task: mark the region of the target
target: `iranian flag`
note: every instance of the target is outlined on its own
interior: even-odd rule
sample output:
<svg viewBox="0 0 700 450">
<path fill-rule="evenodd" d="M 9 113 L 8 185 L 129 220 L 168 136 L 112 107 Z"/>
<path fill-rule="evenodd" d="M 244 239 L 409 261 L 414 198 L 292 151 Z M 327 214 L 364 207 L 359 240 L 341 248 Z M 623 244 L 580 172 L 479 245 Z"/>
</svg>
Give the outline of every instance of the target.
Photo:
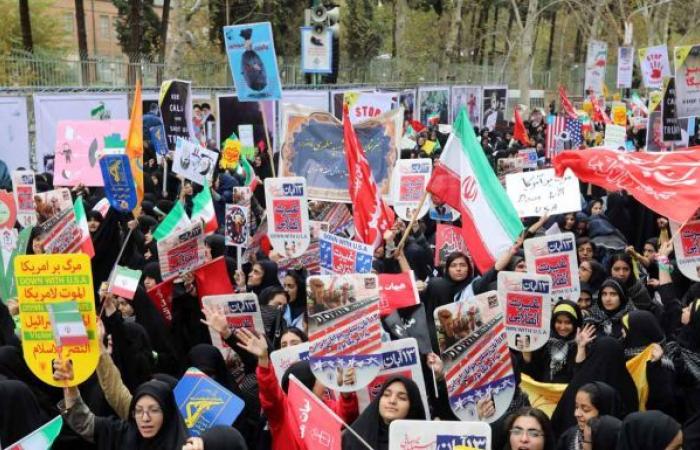
<svg viewBox="0 0 700 450">
<path fill-rule="evenodd" d="M 204 230 L 206 234 L 214 233 L 218 228 L 218 223 L 217 221 L 210 189 L 206 187 L 199 193 L 193 197 L 193 204 L 191 220 L 193 221 L 202 220 L 204 224 Z"/>
<path fill-rule="evenodd" d="M 51 448 L 53 443 L 60 433 L 63 422 L 61 416 L 58 416 L 53 419 L 19 441 L 7 447 L 6 450 L 45 450 Z"/>
<path fill-rule="evenodd" d="M 169 235 L 179 230 L 186 228 L 192 224 L 181 202 L 178 200 L 173 208 L 158 226 L 153 233 L 153 239 L 160 240 Z"/>
<path fill-rule="evenodd" d="M 440 200 L 461 212 L 462 234 L 477 267 L 483 273 L 493 266 L 498 255 L 510 247 L 522 231 L 523 227 L 515 209 L 488 162 L 477 139 L 464 107 L 460 111 L 444 150 L 433 171 L 427 190 Z"/>
<path fill-rule="evenodd" d="M 117 265 L 108 290 L 113 294 L 128 300 L 132 300 L 138 285 L 142 272 L 139 270 L 134 270 Z"/>
<path fill-rule="evenodd" d="M 64 346 L 85 345 L 89 343 L 89 338 L 76 301 L 66 301 L 68 302 L 54 303 L 47 306 L 53 330 L 56 347 L 60 348 Z"/>
<path fill-rule="evenodd" d="M 81 233 L 80 240 L 80 247 L 78 251 L 87 254 L 91 259 L 95 255 L 93 243 L 89 232 L 85 210 L 82 198 L 79 196 L 76 200 L 73 207 L 76 223 L 77 223 Z"/>
</svg>

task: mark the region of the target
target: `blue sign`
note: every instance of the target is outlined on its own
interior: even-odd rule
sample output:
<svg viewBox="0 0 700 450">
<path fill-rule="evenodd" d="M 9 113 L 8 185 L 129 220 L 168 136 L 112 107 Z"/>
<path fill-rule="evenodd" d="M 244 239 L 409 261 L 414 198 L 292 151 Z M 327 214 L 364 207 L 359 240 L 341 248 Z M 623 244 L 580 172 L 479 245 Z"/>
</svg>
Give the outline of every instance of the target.
<svg viewBox="0 0 700 450">
<path fill-rule="evenodd" d="M 189 368 L 174 389 L 176 403 L 188 429 L 190 436 L 199 436 L 212 427 L 220 425 L 225 426 L 230 426 L 240 414 L 244 407 L 244 401 L 226 389 L 202 372 L 195 368 Z"/>
<path fill-rule="evenodd" d="M 149 127 L 149 133 L 150 141 L 154 148 L 156 154 L 163 156 L 167 155 L 168 149 L 166 137 L 164 125 L 161 123 L 160 125 Z"/>
<path fill-rule="evenodd" d="M 238 97 L 242 101 L 281 100 L 281 86 L 271 26 L 270 22 L 257 23 L 229 26 L 224 27 L 225 44 L 231 70 Z"/>
<path fill-rule="evenodd" d="M 320 246 L 320 262 L 322 274 L 327 273 L 343 274 L 348 273 L 370 273 L 372 268 L 373 254 L 373 250 L 372 246 L 333 235 L 329 233 L 323 233 L 320 238 L 319 242 Z"/>
<path fill-rule="evenodd" d="M 103 156 L 100 160 L 100 164 L 104 185 L 105 194 L 110 204 L 110 206 L 121 212 L 129 212 L 136 206 L 137 200 L 136 190 L 129 159 L 125 154 L 111 154 Z M 120 206 L 124 200 L 128 205 L 126 209 Z"/>
</svg>

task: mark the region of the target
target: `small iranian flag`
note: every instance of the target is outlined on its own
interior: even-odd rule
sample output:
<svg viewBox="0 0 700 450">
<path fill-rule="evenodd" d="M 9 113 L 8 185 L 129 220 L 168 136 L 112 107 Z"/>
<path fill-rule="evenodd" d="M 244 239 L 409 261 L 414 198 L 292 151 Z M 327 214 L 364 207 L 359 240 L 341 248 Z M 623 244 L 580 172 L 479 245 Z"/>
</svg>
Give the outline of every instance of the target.
<svg viewBox="0 0 700 450">
<path fill-rule="evenodd" d="M 74 213 L 76 221 L 81 232 L 79 252 L 86 253 L 91 259 L 95 255 L 93 243 L 89 232 L 85 210 L 83 203 L 82 197 L 78 197 L 74 204 Z"/>
<path fill-rule="evenodd" d="M 428 114 L 427 119 L 427 123 L 430 124 L 435 125 L 439 124 L 440 118 L 440 113 L 438 112 L 433 112 Z"/>
<path fill-rule="evenodd" d="M 153 239 L 160 240 L 173 233 L 190 226 L 191 222 L 181 202 L 177 201 L 175 205 L 172 209 L 155 230 L 153 233 Z"/>
<path fill-rule="evenodd" d="M 210 189 L 206 187 L 193 198 L 193 204 L 191 220 L 193 221 L 202 220 L 204 223 L 204 230 L 206 234 L 214 233 L 218 228 L 218 224 L 211 195 Z"/>
<path fill-rule="evenodd" d="M 68 302 L 54 303 L 47 306 L 53 330 L 55 343 L 57 348 L 65 346 L 82 345 L 88 344 L 89 340 L 85 326 L 76 301 L 66 301 Z"/>
<path fill-rule="evenodd" d="M 128 300 L 132 300 L 138 285 L 142 272 L 139 270 L 134 270 L 121 266 L 117 265 L 108 290 L 113 294 Z"/>
<path fill-rule="evenodd" d="M 43 450 L 50 449 L 53 443 L 60 433 L 63 422 L 61 416 L 58 416 L 53 419 L 19 441 L 9 446 L 6 450 Z"/>
</svg>

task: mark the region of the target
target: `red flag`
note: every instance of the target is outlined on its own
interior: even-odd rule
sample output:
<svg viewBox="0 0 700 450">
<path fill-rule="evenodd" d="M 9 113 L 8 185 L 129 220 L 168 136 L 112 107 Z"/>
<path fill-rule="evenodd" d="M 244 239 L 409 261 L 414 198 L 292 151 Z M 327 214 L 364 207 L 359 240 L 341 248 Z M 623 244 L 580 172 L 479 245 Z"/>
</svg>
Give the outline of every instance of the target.
<svg viewBox="0 0 700 450">
<path fill-rule="evenodd" d="M 308 450 L 318 449 L 341 450 L 341 430 L 343 423 L 334 412 L 310 391 L 294 376 L 290 376 L 287 400 L 287 413 L 291 420 L 299 446 Z"/>
<path fill-rule="evenodd" d="M 200 299 L 206 296 L 213 295 L 233 294 L 234 290 L 228 275 L 227 269 L 224 257 L 220 256 L 200 267 L 194 271 L 195 280 L 197 287 L 197 293 Z"/>
<path fill-rule="evenodd" d="M 147 291 L 147 295 L 160 313 L 168 325 L 170 325 L 172 321 L 172 306 L 173 286 L 174 278 L 164 281 Z"/>
<path fill-rule="evenodd" d="M 415 277 L 412 271 L 395 274 L 383 273 L 378 275 L 380 298 L 380 313 L 381 317 L 387 316 L 397 309 L 413 306 L 419 304 L 420 302 L 415 281 Z"/>
<path fill-rule="evenodd" d="M 514 112 L 514 119 L 515 123 L 514 128 L 513 138 L 519 141 L 522 145 L 526 146 L 529 145 L 530 141 L 528 134 L 521 116 L 518 107 L 515 107 Z"/>
<path fill-rule="evenodd" d="M 664 152 L 655 153 L 639 152 L 629 153 L 601 148 L 563 152 L 554 158 L 553 164 L 558 176 L 562 176 L 566 168 L 570 168 L 580 180 L 600 186 L 610 191 L 625 190 L 643 204 L 657 213 L 682 224 L 693 215 L 700 204 L 700 147 L 695 147 L 684 151 Z"/>
<path fill-rule="evenodd" d="M 591 94 L 590 99 L 593 109 L 593 115 L 592 120 L 595 122 L 602 122 L 606 124 L 611 124 L 612 122 L 608 115 L 605 113 L 604 109 L 601 108 L 600 104 L 593 94 L 592 96 Z"/>
<path fill-rule="evenodd" d="M 416 133 L 418 133 L 422 132 L 426 128 L 423 124 L 416 120 L 410 120 L 410 123 L 413 129 Z"/>
<path fill-rule="evenodd" d="M 356 233 L 356 240 L 376 247 L 381 243 L 384 232 L 392 227 L 395 219 L 394 212 L 383 201 L 379 190 L 376 184 L 364 151 L 358 139 L 350 121 L 347 106 L 344 106 L 343 117 L 345 154 L 349 173 L 349 188 L 350 198 L 353 204 L 353 216 Z"/>
<path fill-rule="evenodd" d="M 563 109 L 569 117 L 577 120 L 578 116 L 574 107 L 570 100 L 568 98 L 567 93 L 565 87 L 560 85 L 559 90 L 560 101 Z"/>
</svg>

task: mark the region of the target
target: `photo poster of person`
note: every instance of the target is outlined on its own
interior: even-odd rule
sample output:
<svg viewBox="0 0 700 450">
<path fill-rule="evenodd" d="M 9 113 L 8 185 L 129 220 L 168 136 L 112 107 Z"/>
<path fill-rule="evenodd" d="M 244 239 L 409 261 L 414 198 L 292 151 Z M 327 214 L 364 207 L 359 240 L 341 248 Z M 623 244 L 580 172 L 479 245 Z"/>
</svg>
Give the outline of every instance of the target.
<svg viewBox="0 0 700 450">
<path fill-rule="evenodd" d="M 681 130 L 681 140 L 673 142 L 667 142 L 663 141 L 663 124 L 661 111 L 657 110 L 649 114 L 647 125 L 646 144 L 646 152 L 653 152 L 670 151 L 677 148 L 687 147 L 689 140 L 689 136 L 694 135 L 696 118 L 694 117 L 677 119 Z"/>
<path fill-rule="evenodd" d="M 452 86 L 452 101 L 451 99 L 452 123 L 453 123 L 462 106 L 466 108 L 469 120 L 474 127 L 481 127 L 481 109 L 482 99 L 481 87 L 479 86 L 460 85 L 460 86 Z"/>
<path fill-rule="evenodd" d="M 506 127 L 508 123 L 505 114 L 507 103 L 507 86 L 483 86 L 482 109 L 482 126 L 492 131 Z"/>
<path fill-rule="evenodd" d="M 418 92 L 418 100 L 419 118 L 420 122 L 427 125 L 430 124 L 436 125 L 449 123 L 450 115 L 449 103 L 450 99 L 450 87 L 444 87 L 434 86 L 432 87 L 419 87 Z"/>
<path fill-rule="evenodd" d="M 239 137 L 239 125 L 253 125 L 253 139 L 256 150 L 267 154 L 267 138 L 269 136 L 270 145 L 274 150 L 276 139 L 274 114 L 275 102 L 240 102 L 236 94 L 223 94 L 217 96 L 217 109 L 219 116 L 216 126 L 217 145 L 220 149 L 224 141 L 234 133 Z M 267 137 L 262 115 L 263 110 L 266 116 L 267 130 Z"/>
<path fill-rule="evenodd" d="M 175 149 L 177 138 L 189 139 L 193 137 L 192 120 L 192 99 L 191 82 L 178 80 L 167 80 L 162 83 L 159 95 L 159 107 L 161 116 L 165 129 L 168 148 L 171 150 Z"/>
</svg>

